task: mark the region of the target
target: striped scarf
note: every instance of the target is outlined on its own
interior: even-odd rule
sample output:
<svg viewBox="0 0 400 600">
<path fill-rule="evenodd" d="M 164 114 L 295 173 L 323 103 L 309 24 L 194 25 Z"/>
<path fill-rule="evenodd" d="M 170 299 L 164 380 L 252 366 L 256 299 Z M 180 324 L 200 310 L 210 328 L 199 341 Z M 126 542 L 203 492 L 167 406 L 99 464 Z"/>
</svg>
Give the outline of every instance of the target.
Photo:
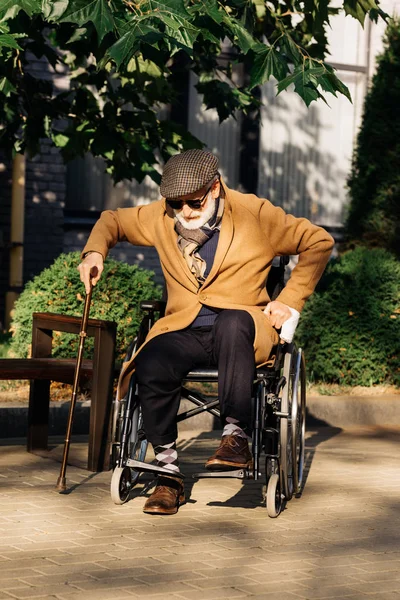
<svg viewBox="0 0 400 600">
<path fill-rule="evenodd" d="M 216 209 L 209 221 L 200 228 L 193 230 L 186 229 L 175 216 L 175 229 L 178 235 L 177 244 L 190 270 L 195 276 L 200 286 L 204 283 L 205 279 L 204 275 L 207 266 L 205 261 L 201 257 L 198 251 L 200 247 L 212 237 L 216 231 L 220 229 L 222 217 L 224 209 L 224 200 L 221 196 L 216 202 Z"/>
</svg>

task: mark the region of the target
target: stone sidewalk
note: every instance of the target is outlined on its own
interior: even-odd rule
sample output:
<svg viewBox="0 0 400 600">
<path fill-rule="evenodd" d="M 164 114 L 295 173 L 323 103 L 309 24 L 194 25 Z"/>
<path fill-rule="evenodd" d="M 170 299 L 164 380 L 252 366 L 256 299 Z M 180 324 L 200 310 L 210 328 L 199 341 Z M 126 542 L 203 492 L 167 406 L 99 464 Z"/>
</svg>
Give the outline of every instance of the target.
<svg viewBox="0 0 400 600">
<path fill-rule="evenodd" d="M 144 515 L 141 511 L 150 479 L 146 477 L 135 489 L 132 500 L 122 506 L 112 505 L 109 492 L 111 473 L 92 474 L 80 467 L 84 458 L 85 444 L 75 443 L 70 451 L 73 465 L 66 474 L 71 491 L 63 496 L 53 491 L 60 467 L 54 457 L 62 448 L 56 446 L 49 457 L 27 454 L 21 442 L 0 446 L 0 599 L 116 600 L 129 598 L 192 600 L 239 598 L 294 600 L 328 598 L 400 600 L 400 429 L 362 428 L 347 430 L 323 427 L 307 433 L 307 480 L 302 498 L 291 500 L 278 520 L 268 518 L 263 500 L 262 482 L 244 482 L 233 480 L 187 480 L 188 503 L 174 516 L 165 517 Z M 201 433 L 185 431 L 180 439 L 182 469 L 188 473 L 198 470 L 217 444 L 217 432 Z"/>
</svg>

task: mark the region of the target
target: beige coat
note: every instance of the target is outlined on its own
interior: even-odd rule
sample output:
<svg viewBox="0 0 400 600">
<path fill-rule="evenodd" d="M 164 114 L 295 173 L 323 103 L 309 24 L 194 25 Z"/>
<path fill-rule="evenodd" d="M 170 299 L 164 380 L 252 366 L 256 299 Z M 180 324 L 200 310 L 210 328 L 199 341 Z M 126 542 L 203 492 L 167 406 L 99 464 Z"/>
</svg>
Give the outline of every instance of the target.
<svg viewBox="0 0 400 600">
<path fill-rule="evenodd" d="M 182 329 L 190 325 L 204 304 L 217 308 L 246 310 L 253 317 L 256 331 L 254 343 L 256 362 L 259 366 L 267 361 L 272 347 L 277 341 L 277 335 L 263 312 L 269 300 L 266 288 L 266 280 L 274 256 L 299 254 L 299 260 L 278 300 L 300 312 L 307 298 L 311 295 L 328 261 L 334 241 L 326 231 L 303 218 L 296 218 L 270 203 L 251 194 L 244 194 L 228 189 L 223 183 L 226 196 L 219 241 L 212 269 L 200 290 L 196 279 L 189 269 L 178 248 L 173 216 L 164 199 L 142 206 L 103 212 L 93 229 L 83 252 L 96 251 L 106 257 L 109 250 L 119 241 L 127 241 L 135 245 L 154 246 L 158 252 L 166 284 L 168 299 L 165 316 L 157 321 L 147 337 L 146 342 L 161 334 Z M 130 376 L 134 368 L 134 356 L 129 363 L 125 363 L 120 378 L 120 398 L 125 394 Z"/>
</svg>

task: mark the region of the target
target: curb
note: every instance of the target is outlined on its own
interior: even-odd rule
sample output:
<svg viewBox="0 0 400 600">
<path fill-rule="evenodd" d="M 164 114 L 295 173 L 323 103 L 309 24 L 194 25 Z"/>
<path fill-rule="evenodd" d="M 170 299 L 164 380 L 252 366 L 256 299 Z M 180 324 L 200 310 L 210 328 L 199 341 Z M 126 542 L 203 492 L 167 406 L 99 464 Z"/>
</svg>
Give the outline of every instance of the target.
<svg viewBox="0 0 400 600">
<path fill-rule="evenodd" d="M 314 422 L 319 425 L 325 425 L 344 428 L 352 426 L 400 426 L 400 394 L 385 394 L 377 396 L 307 396 L 308 425 Z"/>
<path fill-rule="evenodd" d="M 307 396 L 307 426 L 327 426 L 344 428 L 354 426 L 400 426 L 400 394 L 374 396 Z M 28 406 L 15 406 L 2 405 L 0 409 L 0 439 L 23 437 L 27 436 Z M 51 404 L 49 414 L 49 435 L 64 435 L 68 418 L 69 402 L 57 404 Z M 183 422 L 179 423 L 179 431 L 198 430 L 205 432 L 210 432 L 220 428 L 219 420 L 208 413 L 204 412 Z M 83 402 L 76 405 L 73 429 L 73 434 L 80 435 L 87 435 L 89 431 L 90 409 L 90 402 Z M 181 410 L 187 410 L 192 408 L 192 404 L 186 400 L 181 403 Z"/>
<path fill-rule="evenodd" d="M 27 437 L 28 413 L 28 406 L 10 406 L 2 405 L 0 408 L 0 438 Z M 49 411 L 49 435 L 65 435 L 69 409 L 69 402 L 65 403 L 51 404 Z M 73 434 L 87 434 L 89 429 L 90 405 L 86 407 L 85 403 L 77 403 L 75 413 L 73 429 Z"/>
<path fill-rule="evenodd" d="M 0 406 L 0 439 L 27 437 L 28 411 L 28 406 L 24 405 L 12 405 L 4 404 Z M 51 403 L 49 411 L 49 435 L 53 436 L 57 435 L 64 436 L 66 431 L 70 401 L 59 403 Z M 205 411 L 198 415 L 180 423 L 179 424 L 179 431 L 197 430 L 206 431 L 212 431 L 220 428 L 219 420 Z M 73 435 L 86 435 L 89 433 L 90 411 L 90 402 L 76 403 L 73 426 Z M 181 411 L 188 410 L 194 406 L 186 400 L 181 401 Z"/>
</svg>

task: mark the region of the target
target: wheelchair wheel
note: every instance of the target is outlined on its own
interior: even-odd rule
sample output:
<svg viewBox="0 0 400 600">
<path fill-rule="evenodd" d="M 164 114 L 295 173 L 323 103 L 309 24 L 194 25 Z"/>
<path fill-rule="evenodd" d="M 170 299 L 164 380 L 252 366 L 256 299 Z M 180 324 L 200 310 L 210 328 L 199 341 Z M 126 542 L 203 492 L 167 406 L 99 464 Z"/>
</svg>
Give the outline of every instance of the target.
<svg viewBox="0 0 400 600">
<path fill-rule="evenodd" d="M 132 418 L 132 427 L 130 437 L 130 445 L 129 458 L 144 462 L 146 457 L 148 446 L 148 442 L 144 435 L 143 426 L 143 421 L 142 412 L 139 404 L 137 403 L 134 410 Z M 135 482 L 138 477 L 138 472 L 133 474 Z"/>
<path fill-rule="evenodd" d="M 301 492 L 303 476 L 305 444 L 306 401 L 306 373 L 304 356 L 301 349 L 299 349 L 296 358 L 296 367 L 293 377 L 294 381 L 293 386 L 293 396 L 291 416 L 292 416 L 292 442 L 293 484 L 295 495 Z"/>
<path fill-rule="evenodd" d="M 280 479 L 278 474 L 272 474 L 268 481 L 266 499 L 266 503 L 268 515 L 272 518 L 276 518 L 280 513 L 282 509 L 282 496 L 281 492 Z"/>
<path fill-rule="evenodd" d="M 294 489 L 293 480 L 293 463 L 292 440 L 292 428 L 291 419 L 282 417 L 280 419 L 280 434 L 279 439 L 280 451 L 279 451 L 281 483 L 282 488 L 286 501 L 292 498 Z M 292 412 L 293 386 L 294 381 L 293 376 L 295 369 L 295 357 L 294 348 L 291 344 L 291 348 L 286 353 L 284 358 L 283 375 L 287 381 L 282 391 L 281 408 L 281 412 L 287 414 L 291 417 Z"/>
<path fill-rule="evenodd" d="M 111 483 L 111 497 L 113 502 L 118 505 L 122 505 L 128 500 L 129 496 L 132 486 L 132 470 L 128 467 L 116 467 L 113 472 Z"/>
<path fill-rule="evenodd" d="M 140 473 L 125 465 L 128 458 L 144 462 L 146 457 L 148 442 L 144 435 L 142 414 L 136 392 L 136 386 L 131 385 L 129 389 L 124 412 L 121 419 L 128 419 L 127 440 L 123 445 L 121 458 L 114 470 L 111 481 L 111 497 L 114 503 L 120 505 L 126 502 L 129 498 L 129 494 L 138 481 Z M 133 405 L 132 413 L 127 407 Z M 120 435 L 123 428 L 122 425 L 119 429 Z M 130 420 L 128 412 L 132 414 Z"/>
</svg>

